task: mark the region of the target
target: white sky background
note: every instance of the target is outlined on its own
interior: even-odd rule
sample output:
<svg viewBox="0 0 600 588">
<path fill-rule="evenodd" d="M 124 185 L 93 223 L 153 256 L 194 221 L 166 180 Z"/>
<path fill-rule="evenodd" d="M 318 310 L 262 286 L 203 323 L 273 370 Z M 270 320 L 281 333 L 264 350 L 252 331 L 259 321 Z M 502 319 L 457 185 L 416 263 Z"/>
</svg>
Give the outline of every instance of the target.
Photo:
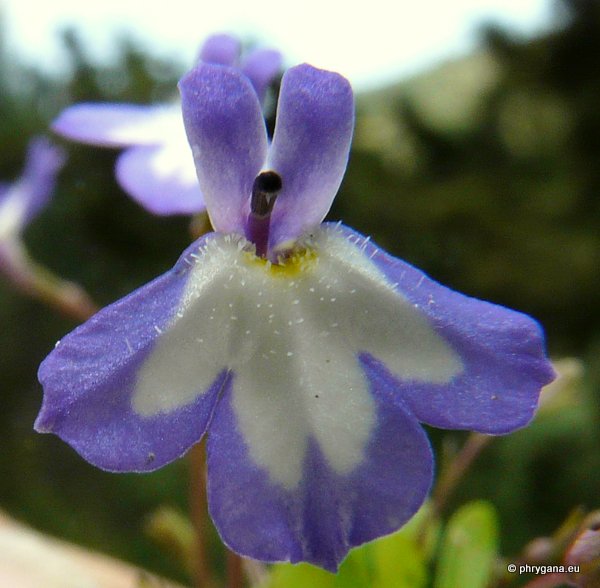
<svg viewBox="0 0 600 588">
<path fill-rule="evenodd" d="M 505 25 L 518 34 L 532 34 L 549 28 L 552 23 L 551 0 L 293 0 L 194 0 L 0 0 L 0 11 L 9 49 L 30 63 L 36 63 L 53 72 L 66 69 L 65 54 L 61 48 L 58 33 L 64 26 L 73 25 L 80 34 L 91 56 L 99 60 L 110 58 L 112 43 L 118 33 L 128 32 L 154 55 L 180 57 L 182 62 L 192 64 L 200 42 L 211 32 L 227 31 L 240 34 L 243 39 L 257 39 L 263 44 L 280 48 L 285 54 L 287 66 L 303 61 L 345 74 L 360 89 L 380 85 L 443 59 L 465 52 L 476 44 L 478 27 L 484 22 L 490 21 Z"/>
</svg>

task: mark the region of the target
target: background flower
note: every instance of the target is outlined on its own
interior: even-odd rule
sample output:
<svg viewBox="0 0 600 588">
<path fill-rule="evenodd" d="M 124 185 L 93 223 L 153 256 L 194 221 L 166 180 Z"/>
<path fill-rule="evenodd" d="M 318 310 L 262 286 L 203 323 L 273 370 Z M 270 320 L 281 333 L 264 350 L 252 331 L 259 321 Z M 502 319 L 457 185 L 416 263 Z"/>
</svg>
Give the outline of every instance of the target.
<svg viewBox="0 0 600 588">
<path fill-rule="evenodd" d="M 116 175 L 122 188 L 150 212 L 160 215 L 179 214 L 192 214 L 205 210 L 204 200 L 198 185 L 195 170 L 184 130 L 179 102 L 173 104 L 151 105 L 83 103 L 72 106 L 63 111 L 51 126 L 55 132 L 69 139 L 100 146 L 127 149 L 117 158 Z M 228 66 L 237 66 L 250 80 L 260 100 L 264 100 L 268 87 L 281 69 L 281 54 L 275 50 L 259 49 L 250 52 L 240 60 L 240 44 L 233 36 L 219 34 L 206 40 L 199 54 L 199 61 Z"/>
<path fill-rule="evenodd" d="M 0 269 L 17 284 L 29 284 L 31 271 L 22 241 L 22 233 L 27 225 L 41 212 L 48 203 L 55 188 L 56 176 L 65 163 L 65 155 L 62 149 L 54 145 L 45 137 L 36 137 L 29 142 L 24 166 L 21 176 L 14 182 L 0 184 Z"/>
</svg>

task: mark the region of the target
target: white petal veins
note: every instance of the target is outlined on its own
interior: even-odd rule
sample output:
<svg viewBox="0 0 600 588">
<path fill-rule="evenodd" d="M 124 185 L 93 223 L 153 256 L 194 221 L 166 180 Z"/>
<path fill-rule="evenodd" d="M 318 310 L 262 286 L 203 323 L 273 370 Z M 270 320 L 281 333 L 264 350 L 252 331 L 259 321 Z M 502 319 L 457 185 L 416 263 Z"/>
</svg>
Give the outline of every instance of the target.
<svg viewBox="0 0 600 588">
<path fill-rule="evenodd" d="M 441 383 L 448 381 L 463 369 L 458 355 L 434 330 L 425 317 L 398 293 L 356 244 L 350 243 L 338 229 L 324 225 L 312 236 L 306 253 L 297 255 L 282 268 L 271 266 L 243 249 L 247 243 L 241 237 L 214 236 L 192 270 L 179 312 L 142 368 L 133 401 L 134 410 L 146 416 L 173 410 L 191 402 L 208 387 L 225 367 L 233 372 L 233 406 L 241 433 L 256 464 L 267 470 L 272 480 L 291 490 L 300 482 L 309 438 L 315 439 L 331 468 L 340 475 L 348 474 L 361 463 L 376 420 L 376 408 L 357 356 L 364 351 L 385 362 L 388 368 L 401 379 Z"/>
</svg>

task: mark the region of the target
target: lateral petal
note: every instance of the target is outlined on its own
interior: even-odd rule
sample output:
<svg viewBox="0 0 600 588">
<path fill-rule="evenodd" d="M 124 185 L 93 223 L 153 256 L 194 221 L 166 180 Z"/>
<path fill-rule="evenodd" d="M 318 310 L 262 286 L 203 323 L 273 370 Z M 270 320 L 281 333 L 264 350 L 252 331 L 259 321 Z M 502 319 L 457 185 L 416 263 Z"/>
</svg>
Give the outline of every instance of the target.
<svg viewBox="0 0 600 588">
<path fill-rule="evenodd" d="M 181 113 L 178 105 L 145 105 L 110 103 L 80 103 L 67 108 L 52 122 L 52 130 L 63 137 L 92 145 L 120 148 L 135 145 L 153 145 L 162 144 L 180 131 L 181 125 Z"/>
<path fill-rule="evenodd" d="M 44 388 L 44 402 L 35 425 L 37 431 L 56 433 L 92 464 L 110 471 L 152 471 L 179 457 L 200 439 L 206 428 L 215 402 L 226 378 L 225 366 L 208 365 L 205 380 L 196 380 L 194 389 L 182 391 L 184 376 L 172 366 L 186 365 L 186 357 L 178 347 L 179 311 L 197 252 L 208 244 L 213 236 L 208 235 L 191 246 L 170 271 L 119 301 L 105 308 L 62 340 L 40 366 L 39 378 Z M 166 372 L 156 360 L 156 354 L 172 353 L 174 357 Z"/>
<path fill-rule="evenodd" d="M 464 429 L 494 434 L 508 433 L 524 426 L 532 419 L 536 409 L 541 388 L 555 379 L 554 371 L 545 353 L 543 333 L 539 324 L 532 318 L 519 312 L 461 294 L 439 284 L 417 269 L 385 252 L 359 234 L 347 228 L 341 228 L 343 235 L 367 259 L 378 269 L 395 291 L 412 305 L 454 352 L 460 360 L 462 369 L 446 381 L 421 381 L 405 377 L 394 369 L 389 360 L 367 351 L 361 355 L 361 362 L 369 375 L 398 402 L 408 407 L 419 420 L 433 426 L 452 429 Z"/>
<path fill-rule="evenodd" d="M 174 142 L 158 146 L 131 147 L 119 156 L 116 163 L 116 176 L 123 189 L 148 211 L 158 215 L 195 214 L 205 209 L 204 201 L 200 190 L 190 149 L 182 132 L 181 142 Z"/>
</svg>

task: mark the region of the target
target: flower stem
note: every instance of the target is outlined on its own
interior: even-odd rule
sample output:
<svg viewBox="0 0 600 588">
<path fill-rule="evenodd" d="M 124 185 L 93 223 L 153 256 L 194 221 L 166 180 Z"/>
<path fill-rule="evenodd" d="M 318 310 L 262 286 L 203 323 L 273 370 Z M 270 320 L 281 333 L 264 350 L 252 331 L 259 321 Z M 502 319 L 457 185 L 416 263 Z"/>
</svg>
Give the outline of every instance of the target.
<svg viewBox="0 0 600 588">
<path fill-rule="evenodd" d="M 210 525 L 208 515 L 206 485 L 206 454 L 205 439 L 193 446 L 189 453 L 190 477 L 190 513 L 195 532 L 194 567 L 194 588 L 215 588 L 217 583 L 210 565 L 210 560 L 208 552 L 207 535 Z M 227 588 L 244 588 L 244 569 L 242 557 L 227 549 L 226 573 L 227 579 Z M 249 574 L 256 575 L 259 571 L 252 569 Z"/>
<path fill-rule="evenodd" d="M 490 442 L 494 437 L 489 435 L 485 435 L 480 433 L 472 432 L 458 453 L 441 475 L 432 497 L 433 508 L 437 516 L 441 515 L 447 507 L 450 498 L 463 476 L 481 452 Z"/>
<path fill-rule="evenodd" d="M 21 241 L 17 240 L 8 240 L 0 244 L 0 270 L 10 281 L 16 289 L 31 297 L 36 298 L 58 310 L 63 314 L 80 321 L 88 320 L 98 309 L 89 296 L 81 287 L 74 283 L 60 278 L 44 267 L 34 262 L 27 253 Z"/>
<path fill-rule="evenodd" d="M 244 574 L 242 558 L 233 552 L 228 550 L 227 553 L 227 562 L 226 566 L 227 578 L 227 588 L 243 588 L 244 584 Z"/>
<path fill-rule="evenodd" d="M 214 588 L 216 584 L 209 562 L 207 551 L 207 542 L 206 538 L 209 525 L 207 506 L 206 481 L 206 460 L 205 439 L 191 448 L 189 454 L 190 477 L 189 492 L 190 515 L 195 531 L 194 560 L 194 567 L 193 571 L 195 588 Z"/>
</svg>

